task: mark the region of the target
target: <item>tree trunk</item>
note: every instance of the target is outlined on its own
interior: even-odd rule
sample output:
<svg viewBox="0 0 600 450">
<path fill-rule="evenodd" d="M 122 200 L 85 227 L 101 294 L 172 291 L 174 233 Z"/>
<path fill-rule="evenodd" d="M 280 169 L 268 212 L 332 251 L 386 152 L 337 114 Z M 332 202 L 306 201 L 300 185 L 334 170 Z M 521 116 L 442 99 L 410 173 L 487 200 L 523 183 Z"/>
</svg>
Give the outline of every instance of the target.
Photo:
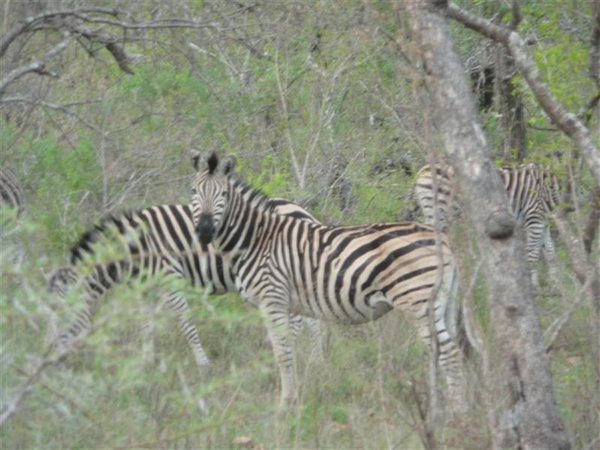
<svg viewBox="0 0 600 450">
<path fill-rule="evenodd" d="M 526 129 L 523 108 L 522 96 L 515 87 L 513 83 L 516 69 L 510 56 L 502 45 L 496 44 L 494 47 L 494 63 L 495 85 L 497 105 L 503 131 L 503 162 L 507 165 L 515 161 L 522 162 L 525 158 L 527 149 L 526 136 Z"/>
<path fill-rule="evenodd" d="M 496 429 L 492 430 L 494 446 L 499 447 L 518 445 L 522 448 L 566 449 L 571 447 L 555 401 L 549 364 L 545 352 L 522 240 L 515 231 L 516 221 L 510 209 L 507 195 L 493 162 L 463 69 L 452 46 L 445 17 L 446 2 L 439 0 L 421 0 L 406 3 L 414 39 L 420 51 L 427 87 L 432 97 L 437 115 L 435 119 L 445 144 L 444 151 L 456 174 L 455 178 L 462 195 L 463 209 L 471 223 L 479 246 L 488 287 L 488 295 L 496 352 L 491 372 L 496 378 L 486 385 L 500 387 L 490 393 L 496 408 Z"/>
</svg>

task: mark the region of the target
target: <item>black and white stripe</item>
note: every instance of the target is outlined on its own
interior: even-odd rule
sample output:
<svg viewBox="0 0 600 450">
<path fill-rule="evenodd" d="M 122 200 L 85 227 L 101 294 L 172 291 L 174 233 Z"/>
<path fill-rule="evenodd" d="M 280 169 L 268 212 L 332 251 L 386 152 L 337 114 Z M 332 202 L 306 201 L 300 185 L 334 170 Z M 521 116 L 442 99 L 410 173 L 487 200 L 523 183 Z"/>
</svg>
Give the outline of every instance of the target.
<svg viewBox="0 0 600 450">
<path fill-rule="evenodd" d="M 217 250 L 236 255 L 232 263 L 237 285 L 244 297 L 262 310 L 280 369 L 282 390 L 280 398 L 284 405 L 294 397 L 293 361 L 287 329 L 290 314 L 299 314 L 340 323 L 358 324 L 377 319 L 394 308 L 410 313 L 418 332 L 428 345 L 433 345 L 429 320 L 429 298 L 433 297 L 435 336 L 439 350 L 439 361 L 445 372 L 450 392 L 457 407 L 463 407 L 465 384 L 462 356 L 456 340 L 452 319 L 457 283 L 454 258 L 446 237 L 429 226 L 413 223 L 377 223 L 360 226 L 332 227 L 275 214 L 266 197 L 232 176 L 235 160 L 231 157 L 221 160 L 214 153 L 195 160 L 198 173 L 193 186 L 192 210 L 198 238 L 205 244 L 213 242 Z"/>
<path fill-rule="evenodd" d="M 547 216 L 560 202 L 560 187 L 556 175 L 550 171 L 542 169 L 534 164 L 528 164 L 521 167 L 502 167 L 499 172 L 508 194 L 511 206 L 519 224 L 526 231 L 527 251 L 527 259 L 530 264 L 532 279 L 535 285 L 539 285 L 535 264 L 539 259 L 542 248 L 553 270 L 557 259 L 554 245 L 547 222 Z M 414 200 L 424 215 L 424 223 L 437 227 L 446 233 L 449 222 L 458 210 L 457 193 L 454 187 L 452 168 L 446 165 L 436 165 L 433 172 L 429 165 L 425 165 L 417 174 L 413 190 Z"/>
<path fill-rule="evenodd" d="M 58 269 L 51 274 L 48 281 L 49 291 L 64 297 L 72 289 L 78 288 L 85 299 L 85 307 L 79 310 L 68 329 L 59 334 L 55 345 L 59 350 L 90 329 L 99 298 L 116 285 L 141 276 L 146 278 L 159 277 L 166 305 L 175 317 L 183 334 L 191 348 L 198 366 L 209 366 L 209 360 L 201 345 L 198 331 L 189 316 L 189 307 L 184 292 L 185 287 L 181 280 L 187 280 L 191 285 L 209 288 L 208 293 L 222 293 L 235 290 L 234 278 L 226 258 L 214 251 L 211 246 L 202 245 L 195 239 L 191 208 L 187 205 L 161 205 L 108 218 L 102 224 L 83 234 L 80 240 L 71 250 L 70 265 Z M 272 206 L 278 212 L 291 215 L 302 220 L 315 221 L 314 217 L 298 205 L 281 199 L 273 199 Z M 321 352 L 321 345 L 319 323 L 309 318 L 304 318 L 310 330 L 313 344 L 313 351 Z M 302 324 L 302 317 L 292 317 L 293 331 L 296 335 Z"/>
<path fill-rule="evenodd" d="M 21 240 L 17 236 L 19 222 L 25 211 L 25 201 L 22 186 L 17 177 L 12 171 L 5 167 L 0 167 L 0 188 L 2 216 L 0 238 L 0 242 L 9 234 L 13 235 L 12 239 L 14 246 L 14 251 L 11 257 L 12 264 L 18 264 L 22 261 L 24 254 L 24 247 Z"/>
</svg>

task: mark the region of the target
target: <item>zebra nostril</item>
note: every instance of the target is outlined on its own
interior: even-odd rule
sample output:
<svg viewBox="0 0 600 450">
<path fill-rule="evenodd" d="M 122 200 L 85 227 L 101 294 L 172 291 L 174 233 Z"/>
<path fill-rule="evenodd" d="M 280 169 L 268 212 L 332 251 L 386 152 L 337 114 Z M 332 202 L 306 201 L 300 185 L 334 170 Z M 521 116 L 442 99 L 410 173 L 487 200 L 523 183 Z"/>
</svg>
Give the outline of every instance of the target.
<svg viewBox="0 0 600 450">
<path fill-rule="evenodd" d="M 196 234 L 202 244 L 206 245 L 212 242 L 215 232 L 214 222 L 212 214 L 208 213 L 206 214 L 201 214 L 197 224 L 195 228 Z"/>
</svg>

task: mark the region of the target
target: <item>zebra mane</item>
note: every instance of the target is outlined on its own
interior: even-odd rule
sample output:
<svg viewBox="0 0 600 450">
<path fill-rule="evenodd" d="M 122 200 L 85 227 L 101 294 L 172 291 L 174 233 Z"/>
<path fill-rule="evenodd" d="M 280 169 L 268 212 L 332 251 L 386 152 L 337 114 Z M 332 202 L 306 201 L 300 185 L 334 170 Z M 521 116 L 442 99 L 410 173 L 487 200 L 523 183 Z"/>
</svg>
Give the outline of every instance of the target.
<svg viewBox="0 0 600 450">
<path fill-rule="evenodd" d="M 275 213 L 277 207 L 276 203 L 270 201 L 271 199 L 258 189 L 251 186 L 237 177 L 231 177 L 230 180 L 236 190 L 240 191 L 241 195 L 250 203 L 270 213 Z"/>
<path fill-rule="evenodd" d="M 75 264 L 83 259 L 88 255 L 94 253 L 93 246 L 102 236 L 106 236 L 110 232 L 116 232 L 120 235 L 124 235 L 127 230 L 123 223 L 131 224 L 134 217 L 146 208 L 141 209 L 129 210 L 113 215 L 109 215 L 101 219 L 100 222 L 84 232 L 79 239 L 70 249 L 70 264 Z"/>
<path fill-rule="evenodd" d="M 212 175 L 217 167 L 219 162 L 219 158 L 215 152 L 212 152 L 207 159 L 207 167 L 208 173 Z"/>
<path fill-rule="evenodd" d="M 93 252 L 92 245 L 98 241 L 100 236 L 104 235 L 111 227 L 111 225 L 115 226 L 120 230 L 122 218 L 128 218 L 132 216 L 131 212 L 125 212 L 119 215 L 111 215 L 101 219 L 100 223 L 87 230 L 81 235 L 79 239 L 70 249 L 70 264 L 75 264 L 89 254 Z"/>
</svg>

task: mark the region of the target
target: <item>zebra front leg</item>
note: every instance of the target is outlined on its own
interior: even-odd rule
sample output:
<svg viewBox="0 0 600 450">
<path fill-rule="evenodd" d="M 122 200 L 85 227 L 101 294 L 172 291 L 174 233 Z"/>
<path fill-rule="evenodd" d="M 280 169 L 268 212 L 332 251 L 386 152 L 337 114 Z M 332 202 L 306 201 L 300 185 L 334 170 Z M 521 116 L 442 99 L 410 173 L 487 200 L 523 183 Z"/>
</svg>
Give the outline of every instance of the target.
<svg viewBox="0 0 600 450">
<path fill-rule="evenodd" d="M 93 316 L 97 308 L 97 301 L 106 291 L 106 287 L 99 281 L 97 272 L 91 275 L 81 277 L 73 266 L 66 266 L 58 269 L 52 273 L 47 282 L 48 290 L 54 295 L 64 300 L 71 292 L 81 293 L 85 299 L 85 306 L 76 313 L 66 330 L 60 332 L 53 344 L 55 350 L 62 353 L 74 340 L 82 337 L 91 329 Z"/>
<path fill-rule="evenodd" d="M 147 364 L 152 364 L 155 360 L 155 328 L 154 321 L 153 312 L 151 307 L 147 307 L 147 317 L 145 317 L 144 321 L 141 328 L 142 342 L 142 352 L 144 360 Z"/>
<path fill-rule="evenodd" d="M 295 381 L 294 362 L 290 338 L 293 337 L 290 327 L 290 314 L 286 309 L 284 304 L 275 300 L 265 300 L 260 305 L 260 309 L 265 321 L 269 336 L 280 373 L 281 386 L 280 407 L 284 410 L 291 404 L 295 397 Z"/>
<path fill-rule="evenodd" d="M 182 333 L 193 353 L 197 365 L 200 370 L 210 366 L 210 362 L 201 344 L 199 334 L 195 325 L 189 316 L 190 312 L 187 300 L 181 295 L 175 291 L 166 295 L 166 305 L 169 310 L 175 317 Z"/>
</svg>

